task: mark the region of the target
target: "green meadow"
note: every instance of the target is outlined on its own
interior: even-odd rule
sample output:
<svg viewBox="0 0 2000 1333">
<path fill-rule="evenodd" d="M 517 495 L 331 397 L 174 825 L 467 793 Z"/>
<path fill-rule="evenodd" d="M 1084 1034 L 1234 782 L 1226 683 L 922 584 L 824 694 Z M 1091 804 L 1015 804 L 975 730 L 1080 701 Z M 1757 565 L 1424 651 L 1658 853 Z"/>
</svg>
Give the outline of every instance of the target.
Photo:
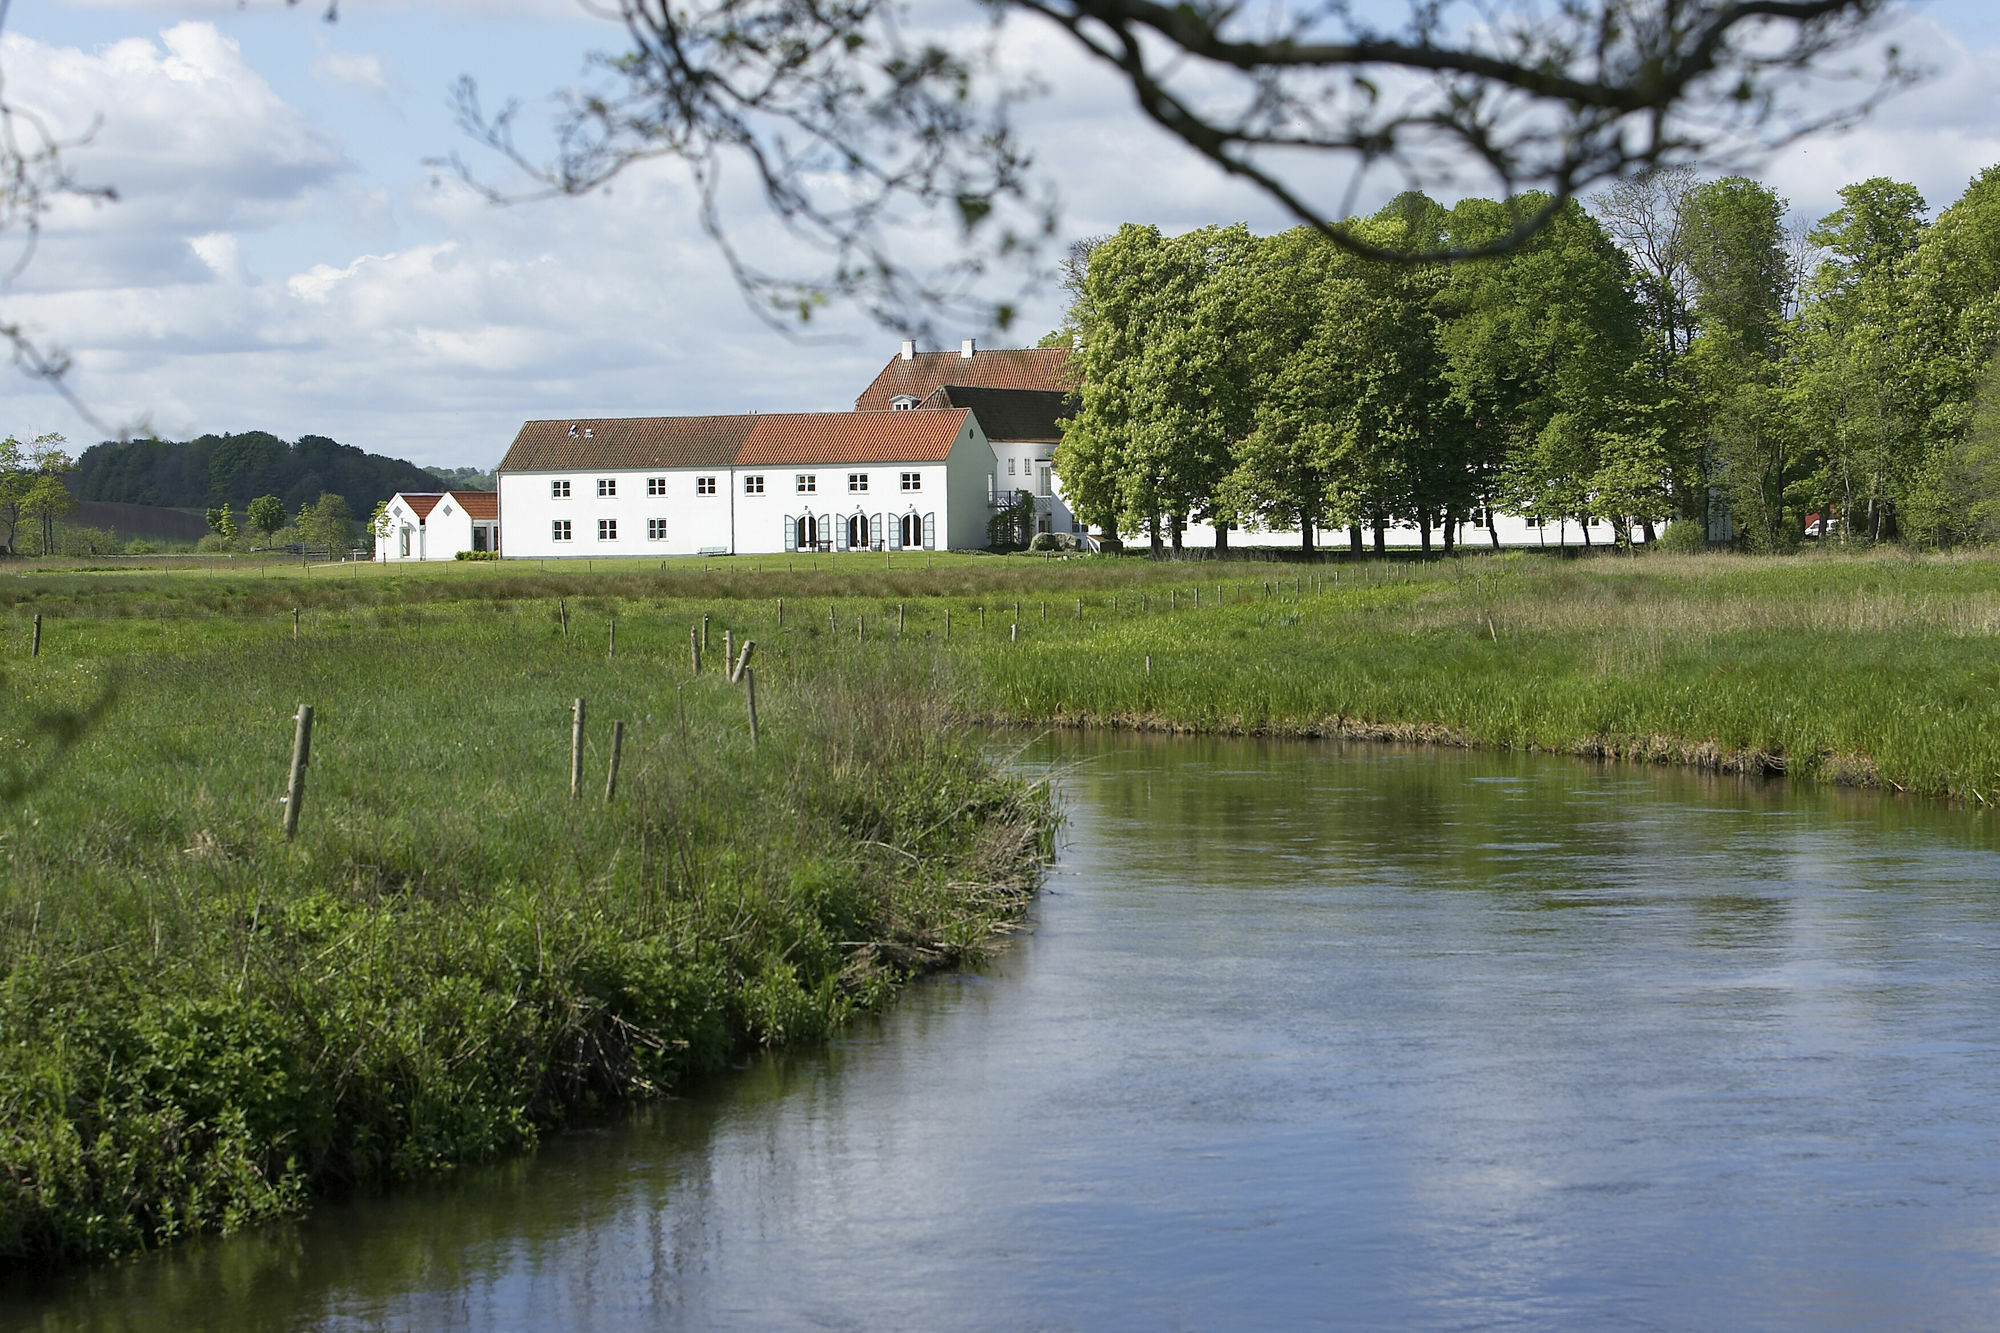
<svg viewBox="0 0 2000 1333">
<path fill-rule="evenodd" d="M 1204 561 L 899 554 L 567 565 L 464 563 L 411 571 L 364 566 L 0 567 L 0 1263 L 100 1258 L 294 1210 L 320 1195 L 423 1175 L 526 1148 L 574 1115 L 677 1086 L 760 1046 L 818 1039 L 914 973 L 975 958 L 1025 905 L 1055 817 L 1047 796 L 997 763 L 1013 726 L 1067 725 L 1390 738 L 1774 772 L 1984 802 L 2000 782 L 2000 560 L 1827 552 L 1796 557 L 1486 554 L 1433 563 Z M 280 832 L 295 708 L 316 709 L 298 838 Z M 724 676 L 724 638 L 753 641 L 759 736 L 751 742 L 747 687 Z M 585 700 L 582 792 L 571 798 L 572 701 Z M 617 794 L 606 798 L 613 723 L 624 724 Z M 705 619 L 709 647 L 697 675 L 689 645 Z"/>
</svg>

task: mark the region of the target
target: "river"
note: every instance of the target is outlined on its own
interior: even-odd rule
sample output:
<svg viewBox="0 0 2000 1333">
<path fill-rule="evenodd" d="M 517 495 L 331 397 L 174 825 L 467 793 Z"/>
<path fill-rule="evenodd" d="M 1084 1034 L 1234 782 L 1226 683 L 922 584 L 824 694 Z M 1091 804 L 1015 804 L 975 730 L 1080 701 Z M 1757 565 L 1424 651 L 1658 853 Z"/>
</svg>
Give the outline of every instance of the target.
<svg viewBox="0 0 2000 1333">
<path fill-rule="evenodd" d="M 486 1329 L 1992 1328 L 2000 1308 L 2000 843 L 1992 816 L 1929 802 L 1567 760 L 1256 741 L 1057 736 L 1033 743 L 1015 762 L 1056 774 L 1070 814 L 1058 863 L 1023 932 L 984 970 L 930 980 L 823 1050 L 778 1056 L 500 1167 L 0 1296 L 0 1326 L 42 1329 Z"/>
</svg>

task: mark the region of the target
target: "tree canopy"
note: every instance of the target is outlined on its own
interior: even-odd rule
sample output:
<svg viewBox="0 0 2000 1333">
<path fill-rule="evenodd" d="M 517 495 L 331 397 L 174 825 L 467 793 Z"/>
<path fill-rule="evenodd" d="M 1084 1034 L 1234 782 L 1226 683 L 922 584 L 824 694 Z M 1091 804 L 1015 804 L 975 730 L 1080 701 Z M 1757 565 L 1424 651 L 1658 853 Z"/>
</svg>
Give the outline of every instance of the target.
<svg viewBox="0 0 2000 1333">
<path fill-rule="evenodd" d="M 295 514 L 327 492 L 342 496 L 350 512 L 366 512 L 397 491 L 421 492 L 439 490 L 439 481 L 425 470 L 403 460 L 376 455 L 322 436 L 307 435 L 291 443 L 263 431 L 205 436 L 181 442 L 152 439 L 104 442 L 86 450 L 75 466 L 72 484 L 79 498 L 200 509 L 229 504 L 237 514 L 248 513 L 258 497 L 275 497 L 287 512 Z"/>
</svg>

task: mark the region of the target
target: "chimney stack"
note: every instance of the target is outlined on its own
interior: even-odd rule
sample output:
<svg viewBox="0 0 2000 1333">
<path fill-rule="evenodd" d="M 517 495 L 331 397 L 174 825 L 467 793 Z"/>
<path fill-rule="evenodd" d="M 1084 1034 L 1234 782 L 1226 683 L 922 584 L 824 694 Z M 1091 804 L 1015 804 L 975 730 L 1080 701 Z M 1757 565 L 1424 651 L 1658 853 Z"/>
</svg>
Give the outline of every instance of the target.
<svg viewBox="0 0 2000 1333">
<path fill-rule="evenodd" d="M 916 350 L 916 344 L 914 339 L 906 339 L 901 341 L 900 359 L 904 361 L 913 361 Z"/>
<path fill-rule="evenodd" d="M 961 359 L 971 360 L 975 354 L 975 339 L 967 338 L 962 341 L 961 350 Z"/>
</svg>

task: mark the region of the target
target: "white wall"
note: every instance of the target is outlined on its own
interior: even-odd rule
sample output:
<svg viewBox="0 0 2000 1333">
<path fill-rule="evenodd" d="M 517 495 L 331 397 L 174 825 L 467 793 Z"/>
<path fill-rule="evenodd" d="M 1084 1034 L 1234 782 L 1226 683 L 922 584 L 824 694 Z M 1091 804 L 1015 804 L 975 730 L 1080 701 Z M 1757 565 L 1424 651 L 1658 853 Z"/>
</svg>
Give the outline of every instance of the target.
<svg viewBox="0 0 2000 1333">
<path fill-rule="evenodd" d="M 887 524 L 908 510 L 934 514 L 937 546 L 984 546 L 986 443 L 971 417 L 946 462 L 742 466 L 733 468 L 568 470 L 502 473 L 498 479 L 505 554 L 511 558 L 552 558 L 689 556 L 711 547 L 742 554 L 783 554 L 788 521 L 808 512 L 840 521 L 857 512 Z M 647 519 L 665 518 L 668 532 L 664 541 L 647 537 Z M 561 518 L 571 522 L 572 540 L 554 541 L 551 524 Z M 599 540 L 598 523 L 606 518 L 617 522 L 616 540 Z M 910 494 L 900 489 L 903 472 L 917 473 L 920 489 Z M 697 494 L 697 477 L 716 477 L 716 494 Z M 571 483 L 568 498 L 553 497 L 550 484 L 561 479 Z M 648 478 L 664 478 L 666 495 L 649 496 Z M 615 495 L 598 497 L 599 478 L 615 480 Z M 816 488 L 809 494 L 799 493 L 797 477 L 813 476 Z M 850 473 L 867 478 L 865 491 L 849 491 Z M 747 480 L 761 477 L 761 494 L 747 489 Z"/>
<path fill-rule="evenodd" d="M 459 505 L 448 496 L 438 502 L 425 519 L 419 520 L 401 494 L 391 498 L 389 512 L 391 523 L 388 536 L 376 539 L 376 555 L 379 560 L 394 563 L 406 560 L 452 560 L 459 551 L 473 549 L 473 522 Z M 402 554 L 404 536 L 408 539 L 408 556 Z"/>
</svg>

